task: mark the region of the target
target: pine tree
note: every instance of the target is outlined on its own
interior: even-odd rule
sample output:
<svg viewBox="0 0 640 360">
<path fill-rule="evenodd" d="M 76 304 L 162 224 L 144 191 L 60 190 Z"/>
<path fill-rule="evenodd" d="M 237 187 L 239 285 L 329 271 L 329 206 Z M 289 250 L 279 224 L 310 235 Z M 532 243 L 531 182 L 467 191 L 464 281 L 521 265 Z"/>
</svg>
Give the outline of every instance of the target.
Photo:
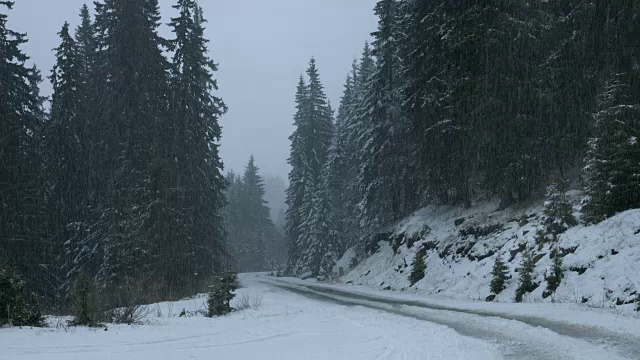
<svg viewBox="0 0 640 360">
<path fill-rule="evenodd" d="M 47 272 L 39 265 L 45 263 L 45 250 L 43 241 L 45 229 L 42 225 L 45 221 L 40 187 L 41 149 L 42 128 L 40 106 L 41 100 L 36 93 L 37 83 L 36 74 L 24 65 L 28 58 L 19 48 L 28 41 L 25 35 L 7 28 L 7 11 L 12 9 L 14 1 L 0 1 L 0 170 L 0 198 L 2 202 L 0 209 L 0 257 L 5 257 L 17 265 L 17 269 L 36 290 L 48 287 L 44 279 L 48 279 Z"/>
<path fill-rule="evenodd" d="M 97 195 L 99 222 L 91 232 L 94 241 L 100 240 L 102 252 L 98 280 L 116 287 L 132 279 L 152 277 L 158 273 L 161 267 L 158 262 L 164 244 L 171 244 L 171 231 L 167 228 L 170 206 L 166 202 L 168 175 L 163 170 L 169 171 L 171 138 L 168 96 L 170 92 L 168 81 L 169 64 L 162 54 L 167 41 L 158 34 L 160 23 L 158 0 L 105 0 L 96 6 L 96 27 L 100 68 L 96 70 L 100 81 L 99 96 L 101 100 L 99 107 L 99 116 L 95 121 L 100 123 L 102 142 L 98 147 L 104 152 L 95 166 L 100 170 L 95 187 L 100 190 Z"/>
<path fill-rule="evenodd" d="M 88 273 L 82 273 L 75 282 L 73 290 L 73 306 L 74 318 L 70 323 L 75 326 L 85 326 L 94 327 L 98 325 L 99 318 L 99 314 L 97 292 L 94 281 Z"/>
<path fill-rule="evenodd" d="M 45 96 L 40 95 L 40 86 L 43 81 L 42 73 L 35 64 L 30 68 L 29 85 L 31 94 L 34 101 L 31 111 L 35 118 L 37 123 L 39 123 L 39 128 L 43 128 L 42 127 L 44 123 L 48 118 L 48 114 L 45 108 L 45 104 L 49 99 Z"/>
<path fill-rule="evenodd" d="M 207 316 L 210 317 L 226 315 L 232 311 L 230 304 L 231 300 L 236 296 L 233 292 L 237 287 L 237 278 L 235 273 L 225 273 L 223 274 L 219 274 L 214 277 L 214 284 L 210 286 L 210 289 L 208 299 L 208 309 Z"/>
<path fill-rule="evenodd" d="M 86 134 L 84 119 L 80 115 L 83 98 L 80 86 L 80 64 L 77 54 L 77 46 L 69 31 L 69 25 L 66 21 L 59 33 L 60 43 L 56 50 L 56 61 L 50 77 L 53 88 L 51 107 L 51 119 L 47 124 L 45 132 L 46 162 L 45 170 L 47 186 L 48 212 L 51 216 L 49 220 L 50 246 L 57 251 L 64 248 L 66 252 L 59 267 L 64 272 L 56 277 L 64 280 L 62 285 L 68 286 L 71 274 L 75 267 L 76 230 L 83 221 L 85 200 L 87 188 L 85 167 L 86 163 Z M 51 254 L 57 258 L 63 254 Z"/>
<path fill-rule="evenodd" d="M 559 235 L 571 227 L 577 225 L 577 222 L 573 214 L 572 206 L 566 198 L 567 184 L 566 180 L 560 180 L 553 183 L 547 187 L 547 191 L 544 212 L 546 225 L 548 234 Z"/>
<path fill-rule="evenodd" d="M 559 235 L 564 232 L 569 228 L 578 224 L 573 214 L 573 210 L 567 198 L 566 194 L 568 186 L 566 180 L 560 180 L 552 183 L 547 188 L 547 196 L 544 205 L 545 224 L 547 225 L 547 234 Z"/>
<path fill-rule="evenodd" d="M 314 58 L 311 58 L 307 71 L 309 82 L 307 86 L 302 77 L 300 80 L 296 97 L 297 110 L 294 120 L 295 130 L 291 137 L 291 154 L 289 159 L 292 169 L 289 175 L 290 185 L 287 194 L 287 203 L 289 207 L 287 215 L 287 234 L 290 242 L 289 253 L 289 271 L 296 274 L 300 274 L 308 271 L 317 274 L 319 265 L 317 254 L 318 245 L 316 237 L 312 236 L 312 228 L 314 213 L 314 201 L 317 192 L 322 186 L 322 170 L 326 163 L 333 130 L 333 120 L 331 108 L 327 100 Z"/>
<path fill-rule="evenodd" d="M 175 51 L 171 68 L 172 97 L 171 102 L 171 120 L 167 128 L 171 135 L 170 140 L 171 147 L 167 153 L 169 170 L 166 175 L 170 184 L 165 195 L 167 217 L 174 225 L 170 227 L 174 233 L 168 240 L 166 252 L 162 255 L 172 266 L 167 267 L 177 284 L 197 273 L 200 281 L 204 281 L 215 267 L 221 268 L 221 261 L 226 253 L 226 244 L 222 213 L 225 202 L 224 197 L 225 180 L 222 174 L 223 165 L 219 155 L 219 141 L 222 135 L 218 119 L 228 110 L 223 101 L 212 93 L 218 90 L 217 81 L 212 77 L 219 67 L 207 56 L 207 41 L 204 37 L 204 20 L 201 9 L 194 0 L 179 0 L 174 7 L 180 14 L 169 23 L 176 37 L 171 42 L 171 48 Z M 180 268 L 180 274 L 175 273 Z"/>
<path fill-rule="evenodd" d="M 240 260 L 243 258 L 241 254 L 242 251 L 239 245 L 244 243 L 242 239 L 242 232 L 244 228 L 242 209 L 241 194 L 242 182 L 240 177 L 236 175 L 233 171 L 229 171 L 225 177 L 226 182 L 225 191 L 225 198 L 227 201 L 224 211 L 225 229 L 227 236 L 227 241 L 230 254 L 232 258 L 231 263 L 229 268 L 235 269 L 240 272 L 245 271 L 239 265 Z"/>
<path fill-rule="evenodd" d="M 255 163 L 255 159 L 252 155 L 245 169 L 244 177 L 240 178 L 231 172 L 227 175 L 228 186 L 226 193 L 228 201 L 225 210 L 225 219 L 229 248 L 234 260 L 234 268 L 238 271 L 246 272 L 251 271 L 262 271 L 279 266 L 279 260 L 284 256 L 278 251 L 283 251 L 280 245 L 281 241 L 280 237 L 269 214 L 269 210 L 264 199 L 265 192 L 262 177 L 259 173 L 259 169 Z"/>
<path fill-rule="evenodd" d="M 82 161 L 81 166 L 77 169 L 78 181 L 82 186 L 77 202 L 81 204 L 82 212 L 78 218 L 70 227 L 71 238 L 65 243 L 62 267 L 64 274 L 63 288 L 68 296 L 71 292 L 75 281 L 82 273 L 96 274 L 102 260 L 101 243 L 107 222 L 103 216 L 108 198 L 108 179 L 112 174 L 104 171 L 105 166 L 114 166 L 108 153 L 115 145 L 112 139 L 104 135 L 111 132 L 112 124 L 104 121 L 104 115 L 107 110 L 105 99 L 109 83 L 106 76 L 108 61 L 104 50 L 107 46 L 105 37 L 98 41 L 99 30 L 96 23 L 92 21 L 89 7 L 85 5 L 80 10 L 80 23 L 74 34 L 77 68 L 76 95 L 80 98 L 75 109 L 74 117 L 80 123 L 83 133 L 78 134 L 81 144 L 79 157 Z M 105 5 L 96 1 L 96 17 L 104 18 L 105 14 L 98 16 L 100 12 L 105 12 Z"/>
<path fill-rule="evenodd" d="M 403 95 L 404 112 L 408 118 L 410 130 L 408 136 L 411 157 L 416 162 L 411 166 L 415 168 L 413 176 L 416 183 L 416 199 L 423 202 L 430 200 L 445 204 L 460 201 L 468 206 L 470 201 L 470 183 L 471 169 L 469 165 L 473 151 L 473 145 L 467 137 L 467 133 L 457 118 L 452 117 L 452 100 L 456 66 L 451 66 L 450 49 L 443 35 L 452 23 L 447 6 L 443 6 L 443 1 L 430 1 L 408 0 L 403 2 L 403 17 L 400 23 L 402 31 L 398 41 L 405 74 L 406 84 Z"/>
<path fill-rule="evenodd" d="M 331 279 L 333 275 L 333 267 L 343 252 L 351 235 L 357 229 L 349 227 L 356 225 L 354 220 L 356 216 L 354 202 L 350 202 L 349 190 L 349 182 L 356 180 L 348 166 L 348 148 L 347 129 L 348 113 L 351 106 L 353 81 L 350 74 L 346 80 L 344 92 L 335 125 L 326 163 L 323 169 L 320 187 L 314 195 L 312 212 L 309 216 L 310 226 L 310 243 L 313 247 L 309 261 L 312 269 L 318 268 L 318 275 L 326 279 Z"/>
<path fill-rule="evenodd" d="M 296 112 L 294 116 L 294 126 L 297 128 L 289 138 L 290 142 L 290 154 L 288 161 L 291 169 L 288 175 L 289 182 L 289 186 L 286 193 L 286 202 L 287 206 L 285 230 L 288 240 L 288 259 L 287 272 L 292 273 L 299 258 L 298 241 L 300 234 L 300 226 L 303 220 L 300 211 L 305 191 L 303 155 L 303 139 L 302 130 L 305 125 L 306 119 L 306 111 L 308 95 L 308 91 L 303 77 L 301 74 L 299 81 L 295 98 L 296 106 Z"/>
<path fill-rule="evenodd" d="M 560 284 L 564 275 L 562 268 L 562 258 L 559 249 L 558 240 L 555 234 L 554 236 L 555 247 L 554 251 L 553 262 L 550 274 L 546 277 L 547 285 L 546 293 L 549 294 L 553 293 L 556 291 Z"/>
<path fill-rule="evenodd" d="M 362 224 L 367 227 L 377 229 L 391 221 L 399 219 L 411 206 L 410 202 L 412 189 L 408 180 L 408 153 L 404 139 L 408 129 L 405 116 L 402 112 L 402 68 L 397 41 L 400 32 L 398 2 L 394 0 L 380 0 L 374 9 L 379 19 L 378 31 L 374 32 L 373 53 L 376 58 L 376 69 L 368 85 L 368 97 L 365 104 L 367 114 L 363 137 L 363 148 L 361 152 L 361 167 L 358 184 L 362 198 L 360 205 L 362 211 L 360 215 Z"/>
<path fill-rule="evenodd" d="M 332 199 L 329 187 L 328 175 L 313 196 L 312 207 L 308 219 L 309 223 L 308 228 L 309 234 L 308 243 L 310 247 L 304 251 L 303 256 L 307 267 L 312 273 L 317 274 L 326 278 L 331 278 L 333 273 L 332 269 L 341 254 L 342 246 L 338 237 L 339 231 L 336 207 L 331 202 Z"/>
<path fill-rule="evenodd" d="M 363 227 L 360 221 L 361 210 L 359 206 L 362 199 L 359 184 L 359 178 L 361 167 L 362 152 L 366 142 L 367 120 L 369 116 L 366 106 L 367 102 L 370 82 L 375 70 L 375 64 L 369 44 L 365 43 L 360 60 L 352 65 L 351 77 L 352 81 L 350 96 L 347 97 L 347 92 L 345 88 L 344 106 L 339 109 L 338 116 L 343 124 L 338 126 L 336 132 L 343 131 L 346 144 L 345 149 L 345 164 L 346 172 L 344 176 L 345 188 L 345 198 L 342 208 L 346 211 L 343 237 L 345 249 L 364 243 L 367 237 L 374 229 Z"/>
<path fill-rule="evenodd" d="M 504 2 L 460 2 L 447 8 L 446 41 L 449 62 L 456 72 L 451 82 L 452 88 L 451 109 L 455 123 L 470 135 L 466 147 L 471 149 L 467 167 L 478 167 L 484 188 L 495 193 L 501 198 L 503 206 L 525 199 L 540 185 L 542 164 L 537 149 L 539 135 L 537 125 L 543 115 L 539 113 L 538 99 L 540 95 L 532 69 L 544 62 L 543 51 L 539 51 L 546 27 L 544 14 L 524 0 Z"/>
<path fill-rule="evenodd" d="M 324 254 L 321 260 L 318 273 L 319 277 L 327 281 L 333 280 L 336 275 L 333 270 L 341 254 L 335 249 L 331 243 L 329 243 L 325 250 Z"/>
<path fill-rule="evenodd" d="M 27 284 L 23 278 L 15 272 L 14 268 L 9 266 L 0 261 L 0 308 L 3 309 L 0 313 L 0 326 L 4 326 L 8 324 L 10 326 L 34 326 L 39 327 L 44 326 L 44 318 L 37 303 L 31 302 L 24 296 L 28 293 L 25 288 Z"/>
<path fill-rule="evenodd" d="M 424 278 L 426 266 L 424 258 L 425 257 L 425 253 L 424 249 L 420 249 L 415 255 L 412 268 L 412 271 L 409 277 L 409 280 L 412 286 L 419 281 Z"/>
<path fill-rule="evenodd" d="M 254 271 L 262 271 L 266 269 L 268 261 L 266 254 L 265 242 L 269 240 L 267 236 L 274 227 L 269 215 L 269 210 L 264 199 L 264 187 L 262 178 L 259 173 L 259 170 L 255 163 L 255 158 L 251 156 L 245 170 L 243 178 L 242 194 L 244 211 L 243 218 L 248 234 L 245 246 L 249 246 L 249 252 L 244 260 L 247 264 L 245 269 L 250 269 Z"/>
<path fill-rule="evenodd" d="M 503 291 L 506 287 L 506 281 L 508 278 L 508 271 L 509 269 L 504 262 L 500 253 L 497 254 L 491 275 L 492 273 L 492 280 L 490 284 L 490 291 L 494 294 L 498 294 Z"/>
<path fill-rule="evenodd" d="M 539 3 L 547 15 L 548 29 L 543 39 L 545 58 L 546 63 L 539 68 L 535 75 L 542 87 L 540 110 L 544 108 L 547 115 L 541 119 L 544 123 L 539 128 L 540 133 L 538 140 L 542 146 L 539 153 L 548 169 L 556 169 L 561 177 L 565 177 L 566 169 L 579 165 L 584 159 L 592 120 L 584 114 L 593 113 L 601 68 L 600 61 L 603 50 L 599 39 L 603 31 L 599 24 L 599 20 L 594 11 L 596 7 L 590 1 L 572 0 L 573 1 Z"/>
<path fill-rule="evenodd" d="M 531 250 L 527 247 L 522 254 L 522 260 L 518 273 L 519 271 L 518 287 L 516 291 L 515 302 L 522 302 L 524 294 L 531 292 L 537 288 L 538 284 L 534 283 L 533 275 L 535 267 L 533 260 L 533 256 Z"/>
<path fill-rule="evenodd" d="M 583 209 L 585 220 L 589 222 L 598 222 L 621 211 L 640 207 L 640 146 L 638 142 L 640 135 L 640 97 L 636 87 L 631 86 L 624 78 L 628 78 L 630 74 L 616 78 L 608 82 L 603 92 L 599 97 L 598 104 L 599 111 L 595 114 L 595 122 L 594 137 L 590 142 L 586 171 L 588 178 L 588 184 L 587 191 L 588 199 Z M 636 76 L 635 84 L 640 84 L 640 76 Z"/>
</svg>

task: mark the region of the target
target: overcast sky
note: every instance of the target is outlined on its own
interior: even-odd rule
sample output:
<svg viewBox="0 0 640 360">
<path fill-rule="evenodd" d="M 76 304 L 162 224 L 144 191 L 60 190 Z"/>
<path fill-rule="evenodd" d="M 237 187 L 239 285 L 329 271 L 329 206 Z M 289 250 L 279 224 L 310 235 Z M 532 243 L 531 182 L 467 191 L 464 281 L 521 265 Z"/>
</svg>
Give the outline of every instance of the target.
<svg viewBox="0 0 640 360">
<path fill-rule="evenodd" d="M 287 176 L 288 170 L 287 160 L 289 148 L 288 137 L 292 131 L 293 100 L 298 77 L 305 69 L 311 56 L 316 57 L 322 79 L 330 99 L 337 108 L 344 80 L 354 57 L 358 56 L 370 33 L 376 29 L 376 19 L 372 11 L 376 0 L 199 0 L 208 21 L 207 36 L 210 40 L 210 56 L 221 65 L 217 75 L 220 88 L 219 94 L 231 109 L 222 119 L 223 131 L 221 153 L 226 169 L 242 170 L 250 154 L 254 154 L 263 174 Z M 27 33 L 29 42 L 23 49 L 48 77 L 53 64 L 54 56 L 52 49 L 58 45 L 57 33 L 65 20 L 77 27 L 79 9 L 86 0 L 17 0 L 13 11 L 9 12 L 9 22 L 12 29 Z M 173 0 L 160 0 L 164 24 L 174 15 Z M 51 93 L 48 81 L 43 87 L 45 94 Z M 170 37 L 165 27 L 163 34 Z"/>
</svg>

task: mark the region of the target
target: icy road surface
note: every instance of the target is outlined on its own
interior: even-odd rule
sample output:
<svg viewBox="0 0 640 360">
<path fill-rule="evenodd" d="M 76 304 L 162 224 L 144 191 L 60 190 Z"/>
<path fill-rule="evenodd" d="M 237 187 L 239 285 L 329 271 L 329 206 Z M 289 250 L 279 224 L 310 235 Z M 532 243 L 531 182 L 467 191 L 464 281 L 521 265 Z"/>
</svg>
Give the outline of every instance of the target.
<svg viewBox="0 0 640 360">
<path fill-rule="evenodd" d="M 637 316 L 623 316 L 610 311 L 591 310 L 567 304 L 516 304 L 473 302 L 428 299 L 416 294 L 386 292 L 363 287 L 343 285 L 328 285 L 298 279 L 262 277 L 262 281 L 314 299 L 329 301 L 337 304 L 362 306 L 446 326 L 461 334 L 495 344 L 502 358 L 513 359 L 640 359 L 640 321 Z"/>
<path fill-rule="evenodd" d="M 348 306 L 310 299 L 272 285 L 261 283 L 256 275 L 243 275 L 242 279 L 244 287 L 238 290 L 238 297 L 244 293 L 262 297 L 262 303 L 258 309 L 243 310 L 221 318 L 211 319 L 200 316 L 182 318 L 176 317 L 184 307 L 187 312 L 203 308 L 205 297 L 173 303 L 164 303 L 152 306 L 147 325 L 133 326 L 108 325 L 108 330 L 79 328 L 19 329 L 0 329 L 0 359 L 17 360 L 97 360 L 106 359 L 129 360 L 187 360 L 191 359 L 222 360 L 226 359 L 249 360 L 313 360 L 438 359 L 501 359 L 494 344 L 460 335 L 450 328 L 416 319 L 357 306 Z"/>
</svg>

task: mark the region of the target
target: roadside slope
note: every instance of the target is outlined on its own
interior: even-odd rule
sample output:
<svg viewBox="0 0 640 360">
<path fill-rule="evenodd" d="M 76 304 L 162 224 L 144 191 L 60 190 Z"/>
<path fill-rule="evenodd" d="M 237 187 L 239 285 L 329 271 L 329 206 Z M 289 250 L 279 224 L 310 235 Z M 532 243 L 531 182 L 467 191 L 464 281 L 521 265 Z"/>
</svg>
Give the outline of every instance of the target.
<svg viewBox="0 0 640 360">
<path fill-rule="evenodd" d="M 413 291 L 439 298 L 484 300 L 490 293 L 491 270 L 499 252 L 508 266 L 511 277 L 507 282 L 507 288 L 494 299 L 499 302 L 513 302 L 517 286 L 518 268 L 522 258 L 522 250 L 526 247 L 533 248 L 535 265 L 534 279 L 539 285 L 535 291 L 525 296 L 524 302 L 553 302 L 576 303 L 599 308 L 616 307 L 623 312 L 632 313 L 640 290 L 640 210 L 632 210 L 617 215 L 599 224 L 590 226 L 577 225 L 558 237 L 565 275 L 559 288 L 554 295 L 544 298 L 543 293 L 546 287 L 545 274 L 551 268 L 554 245 L 550 243 L 539 244 L 536 240 L 536 232 L 543 227 L 543 203 L 532 203 L 524 206 L 497 211 L 498 203 L 487 202 L 467 209 L 451 206 L 432 206 L 418 211 L 392 228 L 372 239 L 366 248 L 367 252 L 355 268 L 350 269 L 344 264 L 350 264 L 354 252 L 352 248 L 339 263 L 347 273 L 340 281 L 347 283 L 360 284 L 379 289 Z M 408 279 L 415 256 L 420 249 L 425 249 L 426 276 L 412 287 Z M 568 192 L 569 197 L 576 203 L 581 199 L 578 192 Z"/>
</svg>

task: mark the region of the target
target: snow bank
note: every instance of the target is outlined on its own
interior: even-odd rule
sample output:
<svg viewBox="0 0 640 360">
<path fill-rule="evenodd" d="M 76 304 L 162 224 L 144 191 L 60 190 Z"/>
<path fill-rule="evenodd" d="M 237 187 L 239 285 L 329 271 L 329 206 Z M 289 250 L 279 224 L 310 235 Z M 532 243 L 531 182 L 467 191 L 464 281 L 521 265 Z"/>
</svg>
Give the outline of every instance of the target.
<svg viewBox="0 0 640 360">
<path fill-rule="evenodd" d="M 383 237 L 389 240 L 368 246 L 371 254 L 343 278 L 344 282 L 391 290 L 414 291 L 446 298 L 484 300 L 490 293 L 489 286 L 493 264 L 498 253 L 502 254 L 512 277 L 507 283 L 507 287 L 495 300 L 501 302 L 513 302 L 517 286 L 518 268 L 522 258 L 521 252 L 527 246 L 534 249 L 535 281 L 541 285 L 525 298 L 524 302 L 573 302 L 595 307 L 610 307 L 618 305 L 627 312 L 634 308 L 632 304 L 640 291 L 640 210 L 627 211 L 596 225 L 587 226 L 581 225 L 570 229 L 559 237 L 559 245 L 563 258 L 564 278 L 556 294 L 544 299 L 542 295 L 546 287 L 545 274 L 551 268 L 553 243 L 536 244 L 536 232 L 543 228 L 542 221 L 543 203 L 537 202 L 497 211 L 498 203 L 486 202 L 468 209 L 452 206 L 431 206 L 418 211 L 398 224 Z M 415 254 L 421 247 L 426 250 L 426 277 L 411 287 L 408 279 Z M 576 204 L 579 200 L 580 194 L 574 191 L 567 194 Z"/>
</svg>

